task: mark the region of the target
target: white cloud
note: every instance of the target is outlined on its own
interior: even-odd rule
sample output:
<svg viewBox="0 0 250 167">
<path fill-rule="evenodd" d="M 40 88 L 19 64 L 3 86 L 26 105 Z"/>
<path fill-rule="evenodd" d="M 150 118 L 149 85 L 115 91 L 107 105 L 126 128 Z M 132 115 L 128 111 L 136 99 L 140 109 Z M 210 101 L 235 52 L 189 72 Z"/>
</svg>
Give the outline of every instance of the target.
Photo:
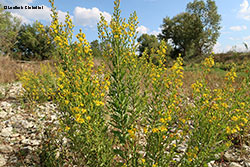
<svg viewBox="0 0 250 167">
<path fill-rule="evenodd" d="M 229 39 L 233 41 L 238 41 L 243 39 L 241 38 L 229 37 Z"/>
<path fill-rule="evenodd" d="M 13 11 L 9 11 L 13 14 L 12 15 L 19 17 L 20 19 L 21 17 L 22 23 L 31 23 L 31 22 L 36 20 L 41 21 L 51 21 L 51 15 L 50 17 L 51 12 L 49 7 L 45 6 L 44 5 L 42 10 L 34 10 L 22 9 Z M 62 22 L 64 20 L 65 16 L 67 13 L 60 10 L 58 10 L 58 17 L 60 22 Z M 72 19 L 72 16 L 71 17 Z"/>
<path fill-rule="evenodd" d="M 237 38 L 233 37 L 229 37 L 230 40 L 237 41 L 249 41 L 250 40 L 250 36 L 246 36 L 244 37 Z"/>
<path fill-rule="evenodd" d="M 240 10 L 238 14 L 239 16 L 240 17 L 246 20 L 249 20 L 250 22 L 250 8 L 248 0 L 243 0 L 243 1 L 240 5 Z"/>
<path fill-rule="evenodd" d="M 1 0 L 1 2 L 3 5 L 7 5 L 11 6 L 16 5 L 27 5 L 33 2 L 33 0 Z"/>
<path fill-rule="evenodd" d="M 232 32 L 226 31 L 222 31 L 221 34 L 230 34 Z"/>
<path fill-rule="evenodd" d="M 229 37 L 229 39 L 235 41 L 233 40 L 237 40 L 233 37 Z"/>
<path fill-rule="evenodd" d="M 150 34 L 157 36 L 161 33 L 161 28 L 158 28 L 158 30 L 155 30 L 149 33 Z"/>
<path fill-rule="evenodd" d="M 8 10 L 12 15 L 20 19 L 21 19 L 22 23 L 30 24 L 31 23 L 36 20 L 41 21 L 51 21 L 51 16 L 49 15 L 53 12 L 51 12 L 51 8 L 41 4 L 41 5 L 38 6 L 43 6 L 43 9 L 37 10 L 24 9 Z M 34 1 L 32 0 L 1 0 L 3 5 L 7 5 L 12 6 L 16 5 L 19 6 L 23 6 L 32 5 L 30 4 Z M 65 16 L 67 13 L 60 10 L 58 10 L 58 14 L 59 20 L 60 22 L 64 21 L 65 17 Z M 73 18 L 73 16 L 69 16 L 72 18 Z"/>
<path fill-rule="evenodd" d="M 30 24 L 32 22 L 30 20 L 23 16 L 17 13 L 11 13 L 12 15 L 13 16 L 21 20 L 22 23 L 26 24 Z"/>
<path fill-rule="evenodd" d="M 138 27 L 137 30 L 139 33 L 140 34 L 145 34 L 149 32 L 149 28 L 146 27 L 142 25 Z"/>
<path fill-rule="evenodd" d="M 239 31 L 246 30 L 248 28 L 244 25 L 242 26 L 233 26 L 229 28 L 230 30 L 235 31 Z"/>
<path fill-rule="evenodd" d="M 213 50 L 215 53 L 219 53 L 222 52 L 222 47 L 221 49 L 222 45 L 218 42 L 217 42 L 214 47 Z"/>
<path fill-rule="evenodd" d="M 247 50 L 245 46 L 244 43 L 239 43 L 235 45 L 230 45 L 222 46 L 218 41 L 217 44 L 214 46 L 213 51 L 216 53 L 225 53 L 229 51 L 233 51 L 242 52 L 248 51 Z M 250 45 L 250 43 L 244 42 L 249 46 L 250 46 L 249 43 Z"/>
<path fill-rule="evenodd" d="M 26 22 L 27 19 L 29 23 L 35 20 L 39 20 L 40 21 L 42 20 L 49 21 L 50 17 L 50 8 L 46 7 L 48 6 L 43 6 L 43 10 L 31 10 L 25 9 L 15 10 L 13 13 L 13 14 L 20 15 L 23 20 L 23 22 Z"/>
<path fill-rule="evenodd" d="M 58 10 L 58 18 L 60 22 L 64 22 L 65 18 L 65 17 L 67 14 L 67 12 L 64 12 L 60 10 Z M 70 18 L 73 19 L 74 19 L 74 16 L 70 15 Z M 50 22 L 51 21 L 51 17 L 49 17 Z"/>
<path fill-rule="evenodd" d="M 74 11 L 74 22 L 75 20 L 76 24 L 81 25 L 85 27 L 87 26 L 91 28 L 96 27 L 97 22 L 100 20 L 100 14 L 102 14 L 108 22 L 109 21 L 111 20 L 111 16 L 110 14 L 106 12 L 102 12 L 97 8 L 95 7 L 91 9 L 84 8 L 80 7 L 76 7 Z"/>
<path fill-rule="evenodd" d="M 155 35 L 156 36 L 160 34 L 161 32 L 161 28 L 159 28 L 156 30 L 150 31 L 150 29 L 145 26 L 142 25 L 138 27 L 137 30 L 139 33 L 140 34 L 144 34 Z"/>
<path fill-rule="evenodd" d="M 250 40 L 250 36 L 245 36 L 247 37 L 243 37 L 244 42 L 245 41 L 249 41 Z"/>
<path fill-rule="evenodd" d="M 225 51 L 232 51 L 243 52 L 247 51 L 247 50 L 244 44 L 242 43 L 238 44 L 235 44 L 237 45 L 231 46 L 227 45 L 226 48 L 227 50 Z M 247 43 L 246 43 L 247 45 L 249 44 Z"/>
</svg>

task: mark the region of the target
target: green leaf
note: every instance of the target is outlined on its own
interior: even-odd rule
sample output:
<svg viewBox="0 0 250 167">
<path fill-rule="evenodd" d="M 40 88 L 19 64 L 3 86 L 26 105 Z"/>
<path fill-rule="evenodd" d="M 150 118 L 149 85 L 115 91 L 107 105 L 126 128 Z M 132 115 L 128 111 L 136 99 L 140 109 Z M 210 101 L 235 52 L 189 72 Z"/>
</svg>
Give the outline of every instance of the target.
<svg viewBox="0 0 250 167">
<path fill-rule="evenodd" d="M 124 159 L 125 159 L 125 156 L 123 151 L 119 149 L 115 149 L 113 150 L 114 152 L 115 153 L 119 155 Z"/>
<path fill-rule="evenodd" d="M 122 136 L 122 133 L 120 131 L 112 130 L 112 133 L 119 138 L 119 140 L 121 144 L 125 144 L 125 140 Z"/>
</svg>

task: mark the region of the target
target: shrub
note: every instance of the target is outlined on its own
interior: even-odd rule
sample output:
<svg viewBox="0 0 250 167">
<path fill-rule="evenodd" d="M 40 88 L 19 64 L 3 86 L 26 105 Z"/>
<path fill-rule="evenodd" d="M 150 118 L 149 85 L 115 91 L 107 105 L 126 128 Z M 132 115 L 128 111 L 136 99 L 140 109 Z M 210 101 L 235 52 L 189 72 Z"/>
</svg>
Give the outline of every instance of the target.
<svg viewBox="0 0 250 167">
<path fill-rule="evenodd" d="M 1 3 L 0 6 L 0 39 L 1 37 L 0 44 L 0 56 L 12 56 L 12 50 L 16 42 L 16 38 L 20 27 L 21 20 L 16 17 L 12 16 L 10 12 L 4 11 L 3 5 Z"/>
<path fill-rule="evenodd" d="M 17 41 L 14 48 L 14 53 L 13 57 L 16 59 L 27 60 L 46 60 L 56 56 L 57 53 L 55 44 L 52 42 L 53 40 L 50 34 L 49 33 L 49 27 L 47 26 L 43 27 L 43 25 L 38 22 L 36 22 L 32 24 L 34 25 L 22 25 L 18 33 L 17 37 Z"/>
<path fill-rule="evenodd" d="M 29 70 L 23 71 L 18 74 L 19 79 L 21 82 L 24 89 L 22 94 L 23 94 L 24 99 L 26 99 L 28 103 L 29 102 L 33 103 L 38 102 L 45 102 L 49 100 L 52 100 L 56 93 L 56 74 L 52 69 L 52 67 L 48 64 L 42 65 L 41 63 L 40 68 L 41 66 L 41 71 L 39 72 L 35 72 L 31 70 Z"/>
</svg>

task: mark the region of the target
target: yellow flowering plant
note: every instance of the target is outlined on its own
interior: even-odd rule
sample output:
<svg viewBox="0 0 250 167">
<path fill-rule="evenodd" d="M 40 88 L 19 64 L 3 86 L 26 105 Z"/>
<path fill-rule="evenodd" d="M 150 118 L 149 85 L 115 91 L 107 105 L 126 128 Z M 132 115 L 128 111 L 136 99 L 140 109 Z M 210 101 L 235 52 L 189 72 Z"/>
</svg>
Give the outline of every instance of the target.
<svg viewBox="0 0 250 167">
<path fill-rule="evenodd" d="M 120 16 L 120 8 L 119 10 L 120 1 L 116 0 L 112 19 L 109 24 L 102 16 L 98 25 L 99 35 L 102 42 L 104 55 L 107 60 L 111 62 L 110 67 L 110 79 L 111 83 L 108 95 L 110 99 L 107 104 L 110 114 L 111 131 L 116 138 L 114 152 L 117 156 L 117 164 L 132 166 L 140 166 L 140 159 L 144 159 L 146 165 L 150 165 L 157 164 L 161 165 L 168 164 L 175 155 L 174 151 L 181 142 L 177 142 L 170 146 L 171 154 L 164 152 L 165 148 L 178 138 L 177 132 L 183 127 L 181 125 L 172 132 L 169 127 L 175 127 L 174 123 L 178 121 L 180 109 L 179 105 L 181 101 L 179 94 L 183 76 L 182 60 L 180 57 L 171 69 L 167 69 L 164 64 L 166 52 L 166 44 L 163 40 L 159 50 L 155 51 L 158 55 L 159 64 L 156 66 L 146 53 L 139 59 L 135 53 L 136 49 L 136 31 L 138 22 L 134 12 L 130 17 L 127 24 Z M 141 143 L 139 138 L 143 138 L 146 143 Z M 140 133 L 143 128 L 145 134 Z M 138 153 L 144 151 L 146 155 Z"/>
<path fill-rule="evenodd" d="M 55 97 L 55 103 L 58 104 L 58 109 L 60 113 L 60 120 L 62 129 L 66 129 L 63 132 L 70 142 L 71 143 L 70 148 L 74 152 L 79 152 L 79 157 L 77 160 L 79 164 L 84 164 L 92 166 L 108 165 L 112 159 L 110 152 L 111 147 L 108 143 L 112 141 L 108 139 L 106 122 L 104 109 L 106 93 L 108 91 L 109 79 L 106 75 L 102 76 L 104 65 L 100 65 L 98 69 L 94 70 L 94 66 L 92 53 L 89 42 L 85 38 L 85 34 L 81 31 L 76 35 L 77 41 L 73 42 L 73 28 L 72 21 L 68 13 L 65 18 L 65 23 L 59 23 L 58 14 L 55 8 L 53 0 L 51 0 L 52 12 L 51 33 L 54 38 L 54 42 L 57 44 L 60 57 L 57 58 L 59 62 L 57 66 L 58 75 L 57 82 L 57 91 Z"/>
<path fill-rule="evenodd" d="M 49 166 L 131 166 L 138 167 L 166 166 L 181 167 L 205 166 L 211 161 L 216 159 L 216 155 L 224 151 L 230 147 L 232 138 L 238 136 L 242 139 L 249 128 L 249 92 L 250 81 L 249 67 L 240 85 L 234 85 L 238 77 L 234 67 L 226 74 L 223 87 L 210 88 L 208 83 L 213 81 L 207 79 L 215 64 L 213 56 L 206 58 L 202 64 L 203 71 L 201 78 L 193 82 L 191 100 L 187 100 L 187 96 L 184 92 L 183 81 L 185 72 L 183 66 L 183 61 L 181 54 L 171 67 L 167 67 L 166 56 L 168 48 L 166 42 L 162 41 L 158 50 L 150 51 L 158 58 L 155 64 L 152 56 L 148 55 L 147 48 L 140 58 L 136 53 L 137 49 L 136 43 L 138 20 L 135 12 L 131 14 L 128 20 L 121 18 L 120 0 L 114 0 L 114 11 L 110 23 L 102 15 L 98 24 L 98 33 L 102 48 L 102 54 L 106 61 L 95 70 L 91 48 L 82 30 L 75 36 L 77 40 L 73 42 L 73 25 L 69 13 L 66 17 L 65 23 L 59 23 L 58 16 L 53 0 L 50 0 L 52 8 L 52 19 L 50 31 L 58 50 L 57 75 L 53 77 L 53 87 L 43 87 L 48 93 L 41 97 L 53 97 L 53 102 L 57 104 L 59 120 L 61 125 L 60 134 L 68 140 L 67 145 L 55 145 L 53 156 L 57 150 L 63 150 L 59 157 L 50 160 Z M 32 95 L 37 89 L 33 86 L 42 87 L 37 77 L 23 85 L 29 98 L 36 101 L 37 95 Z M 22 81 L 28 81 L 30 74 L 23 75 Z"/>
<path fill-rule="evenodd" d="M 40 68 L 41 70 L 37 72 L 29 70 L 30 71 L 23 71 L 18 74 L 19 79 L 22 84 L 23 90 L 22 95 L 27 102 L 31 103 L 35 103 L 39 102 L 40 103 L 48 101 L 51 101 L 55 95 L 56 89 L 56 75 L 53 70 L 51 66 L 48 64 L 40 64 Z"/>
<path fill-rule="evenodd" d="M 137 32 L 136 31 L 138 23 L 136 13 L 133 13 L 127 21 L 119 16 L 121 12 L 119 8 L 120 2 L 119 0 L 114 0 L 114 13 L 109 24 L 102 15 L 98 26 L 99 35 L 103 49 L 103 55 L 107 60 L 111 62 L 110 67 L 110 82 L 109 99 L 107 105 L 110 117 L 110 124 L 112 127 L 111 131 L 116 140 L 114 144 L 115 146 L 113 150 L 117 157 L 116 164 L 137 166 L 139 156 L 138 152 L 141 147 L 137 144 L 139 120 L 143 107 L 143 96 L 140 91 L 140 81 L 142 77 L 140 69 L 141 65 L 136 56 L 136 46 L 135 44 Z"/>
<path fill-rule="evenodd" d="M 245 102 L 249 101 L 249 98 L 243 99 L 242 97 L 247 96 L 244 93 L 247 89 L 244 82 L 243 83 L 241 89 L 236 90 L 234 85 L 236 74 L 234 68 L 233 68 L 226 74 L 224 88 L 219 88 L 211 89 L 208 85 L 209 80 L 206 80 L 207 76 L 211 70 L 214 64 L 214 59 L 210 56 L 204 60 L 203 77 L 199 80 L 192 84 L 193 92 L 193 105 L 188 106 L 186 113 L 187 113 L 187 119 L 190 123 L 188 132 L 187 149 L 180 163 L 183 166 L 203 166 L 207 164 L 210 160 L 216 159 L 216 155 L 226 150 L 230 147 L 232 143 L 230 139 L 231 135 L 236 133 L 242 131 L 247 124 L 248 120 L 243 123 L 240 120 L 240 118 L 245 121 L 249 117 L 249 113 L 247 108 L 245 108 Z M 241 110 L 239 107 L 239 103 L 243 104 Z M 245 78 L 245 81 L 249 82 L 249 79 Z M 238 124 L 241 122 L 241 126 Z"/>
</svg>

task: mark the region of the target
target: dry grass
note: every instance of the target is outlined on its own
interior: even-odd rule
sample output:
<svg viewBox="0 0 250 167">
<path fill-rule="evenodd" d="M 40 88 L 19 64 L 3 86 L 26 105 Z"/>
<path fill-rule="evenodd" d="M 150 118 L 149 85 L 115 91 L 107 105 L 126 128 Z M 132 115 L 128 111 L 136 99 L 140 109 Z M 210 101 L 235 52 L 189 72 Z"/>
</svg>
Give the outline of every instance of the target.
<svg viewBox="0 0 250 167">
<path fill-rule="evenodd" d="M 9 83 L 17 80 L 17 77 L 16 73 L 20 71 L 21 71 L 21 67 L 19 66 L 17 62 L 8 57 L 4 56 L 0 56 L 0 83 Z"/>
<path fill-rule="evenodd" d="M 49 63 L 50 64 L 53 66 L 53 61 L 29 61 L 31 62 L 25 61 L 18 61 L 14 60 L 9 57 L 5 56 L 0 56 L 0 83 L 9 83 L 14 82 L 18 80 L 18 78 L 17 74 L 23 71 L 32 70 L 30 71 L 38 72 L 41 70 L 40 65 L 43 64 Z"/>
<path fill-rule="evenodd" d="M 189 96 L 191 95 L 193 91 L 191 85 L 201 78 L 203 78 L 204 77 L 201 71 L 184 71 L 183 88 L 184 95 L 185 94 Z M 214 71 L 210 71 L 212 72 L 205 76 L 206 82 L 207 80 L 208 87 L 212 89 L 223 88 L 223 87 L 225 83 L 225 75 L 219 72 Z M 234 84 L 236 87 L 236 88 L 240 87 L 240 85 L 243 79 L 243 77 L 237 77 Z"/>
<path fill-rule="evenodd" d="M 36 72 L 40 72 L 41 68 L 40 67 L 42 66 L 39 65 L 49 63 L 53 69 L 55 61 L 51 60 L 43 61 L 17 61 L 5 56 L 0 56 L 0 83 L 9 83 L 14 82 L 18 80 L 17 74 L 21 72 L 21 71 L 25 71 L 30 70 Z M 203 77 L 201 71 L 197 70 L 193 71 L 184 71 L 184 77 L 183 81 L 184 83 L 183 87 L 184 89 L 183 90 L 186 95 L 190 95 L 192 91 L 191 85 L 198 79 Z M 222 86 L 224 82 L 224 77 L 218 73 L 217 72 L 213 72 L 208 75 L 206 79 L 208 80 L 209 87 L 214 88 L 218 87 L 217 88 Z M 95 70 L 103 61 L 103 59 L 99 58 L 94 58 Z M 240 84 L 239 77 L 236 82 L 237 85 L 238 81 Z M 105 70 L 109 70 L 107 66 L 106 66 Z"/>
<path fill-rule="evenodd" d="M 228 53 L 224 53 L 216 54 L 215 53 L 214 58 L 216 62 L 229 63 L 238 63 L 240 64 L 244 62 L 245 61 L 250 60 L 250 52 L 240 53 L 234 52 L 230 52 Z"/>
</svg>

